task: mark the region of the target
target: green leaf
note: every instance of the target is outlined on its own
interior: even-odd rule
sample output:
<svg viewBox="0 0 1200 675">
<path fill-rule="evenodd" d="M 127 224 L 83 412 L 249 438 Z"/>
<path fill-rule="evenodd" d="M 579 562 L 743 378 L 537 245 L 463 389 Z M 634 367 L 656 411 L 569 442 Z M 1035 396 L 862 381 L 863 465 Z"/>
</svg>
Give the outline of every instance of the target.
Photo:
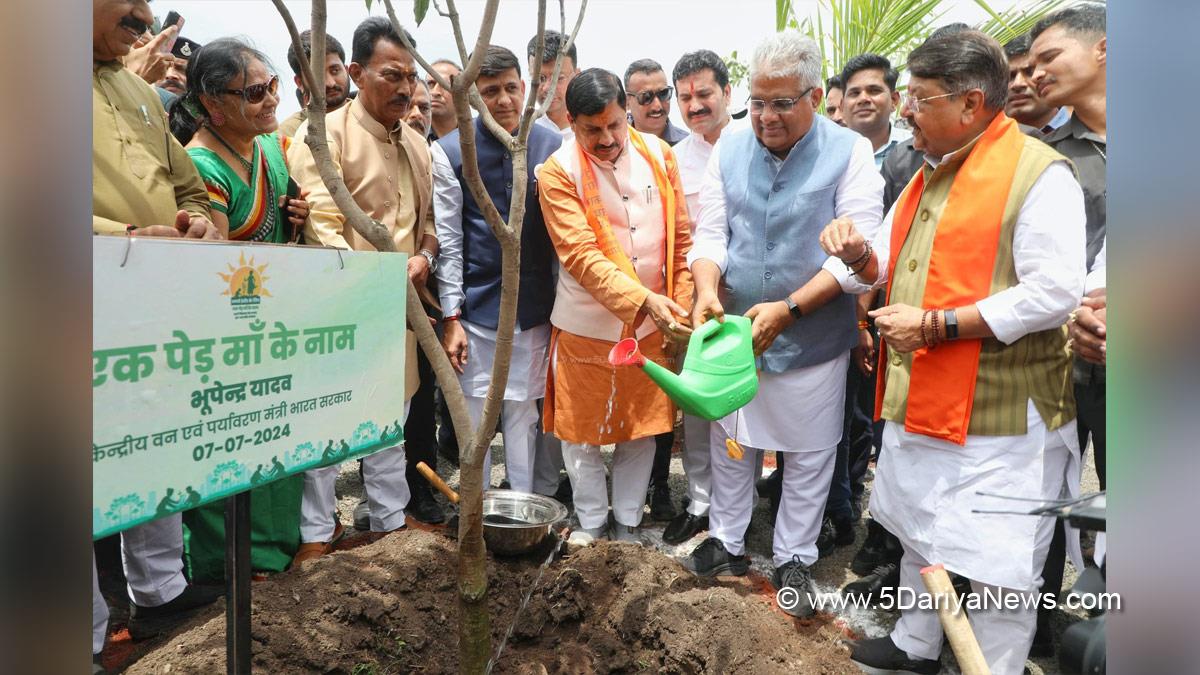
<svg viewBox="0 0 1200 675">
<path fill-rule="evenodd" d="M 419 25 L 423 22 L 429 8 L 430 2 L 429 0 L 415 0 L 414 5 L 414 16 L 416 24 Z"/>
<path fill-rule="evenodd" d="M 373 0 L 365 0 L 366 8 L 369 12 L 372 6 L 373 2 Z"/>
</svg>

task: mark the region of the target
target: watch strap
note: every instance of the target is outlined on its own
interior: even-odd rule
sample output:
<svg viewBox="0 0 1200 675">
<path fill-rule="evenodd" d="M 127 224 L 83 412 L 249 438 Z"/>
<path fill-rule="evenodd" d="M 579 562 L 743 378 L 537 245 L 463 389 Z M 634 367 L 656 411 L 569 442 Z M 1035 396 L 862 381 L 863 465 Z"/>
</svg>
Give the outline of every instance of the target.
<svg viewBox="0 0 1200 675">
<path fill-rule="evenodd" d="M 946 339 L 951 340 L 958 338 L 958 326 L 956 313 L 956 309 L 947 309 L 943 311 L 945 327 Z"/>
<path fill-rule="evenodd" d="M 802 317 L 802 312 L 790 296 L 786 296 L 784 301 L 788 308 L 789 312 L 793 318 L 798 319 Z"/>
</svg>

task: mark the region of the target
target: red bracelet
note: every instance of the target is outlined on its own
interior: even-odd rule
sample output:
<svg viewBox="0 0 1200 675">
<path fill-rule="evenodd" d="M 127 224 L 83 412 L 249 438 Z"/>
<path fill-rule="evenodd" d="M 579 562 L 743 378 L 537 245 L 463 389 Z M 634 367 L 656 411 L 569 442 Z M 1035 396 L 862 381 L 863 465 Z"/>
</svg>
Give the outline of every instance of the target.
<svg viewBox="0 0 1200 675">
<path fill-rule="evenodd" d="M 442 322 L 456 321 L 460 320 L 461 312 L 455 314 L 450 316 L 444 316 L 442 320 L 444 321 Z"/>
<path fill-rule="evenodd" d="M 921 323 L 920 327 L 923 346 L 928 347 L 929 345 L 929 340 L 927 334 L 926 327 L 928 316 L 928 311 L 926 310 L 922 315 Z"/>
</svg>

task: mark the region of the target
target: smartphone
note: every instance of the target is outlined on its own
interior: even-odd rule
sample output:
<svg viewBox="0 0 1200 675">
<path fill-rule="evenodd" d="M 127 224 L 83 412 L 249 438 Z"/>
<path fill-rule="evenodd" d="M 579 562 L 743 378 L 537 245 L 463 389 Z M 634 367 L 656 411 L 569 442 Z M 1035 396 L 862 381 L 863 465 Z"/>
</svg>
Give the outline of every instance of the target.
<svg viewBox="0 0 1200 675">
<path fill-rule="evenodd" d="M 170 27 L 178 24 L 181 31 L 182 27 L 182 16 L 177 12 L 172 9 L 168 14 L 162 26 L 161 32 L 166 30 Z M 176 37 L 166 42 L 162 46 L 162 53 L 171 53 L 175 45 L 175 42 L 178 36 L 178 31 Z"/>
<path fill-rule="evenodd" d="M 302 243 L 303 227 L 292 224 L 288 217 L 290 214 L 286 206 L 281 210 L 284 221 L 291 229 L 291 234 L 289 241 L 297 243 Z M 287 187 L 287 200 L 300 198 L 301 191 L 300 187 L 293 178 L 289 175 Z"/>
</svg>

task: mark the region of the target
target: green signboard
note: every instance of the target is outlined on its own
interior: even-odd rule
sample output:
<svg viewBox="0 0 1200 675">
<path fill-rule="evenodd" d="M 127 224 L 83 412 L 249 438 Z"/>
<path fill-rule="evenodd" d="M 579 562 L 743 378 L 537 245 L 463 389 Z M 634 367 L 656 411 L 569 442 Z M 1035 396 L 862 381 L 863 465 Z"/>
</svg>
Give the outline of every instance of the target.
<svg viewBox="0 0 1200 675">
<path fill-rule="evenodd" d="M 306 469 L 333 464 L 395 446 L 403 440 L 404 409 L 406 255 L 296 247 L 187 242 L 167 239 L 95 237 L 93 285 L 93 537 L 99 538 L 158 517 L 197 506 Z"/>
</svg>

